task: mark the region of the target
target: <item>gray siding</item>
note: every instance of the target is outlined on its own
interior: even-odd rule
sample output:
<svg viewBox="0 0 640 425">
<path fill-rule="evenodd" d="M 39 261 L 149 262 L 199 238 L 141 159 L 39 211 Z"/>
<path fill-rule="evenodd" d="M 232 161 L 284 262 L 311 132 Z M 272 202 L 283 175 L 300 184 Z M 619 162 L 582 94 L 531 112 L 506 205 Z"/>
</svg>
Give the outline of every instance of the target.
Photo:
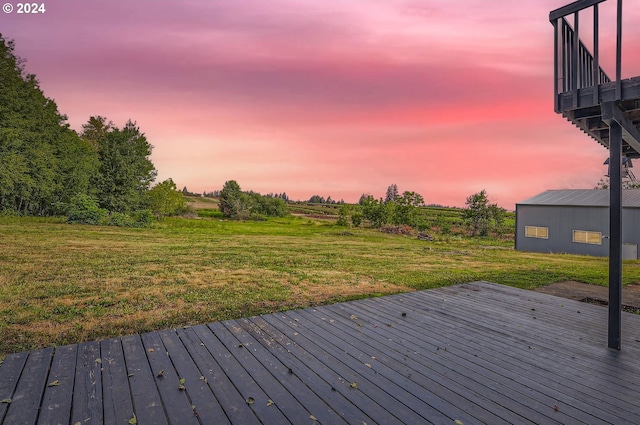
<svg viewBox="0 0 640 425">
<path fill-rule="evenodd" d="M 609 207 L 589 206 L 526 205 L 520 205 L 516 205 L 516 249 L 521 251 L 581 254 L 597 256 L 608 256 L 609 248 L 609 238 L 602 239 L 602 245 L 596 245 L 573 242 L 573 230 L 579 230 L 601 232 L 603 236 L 609 235 Z M 623 208 L 623 243 L 634 244 L 640 244 L 640 208 Z M 548 239 L 525 237 L 525 226 L 539 226 L 548 228 Z"/>
</svg>

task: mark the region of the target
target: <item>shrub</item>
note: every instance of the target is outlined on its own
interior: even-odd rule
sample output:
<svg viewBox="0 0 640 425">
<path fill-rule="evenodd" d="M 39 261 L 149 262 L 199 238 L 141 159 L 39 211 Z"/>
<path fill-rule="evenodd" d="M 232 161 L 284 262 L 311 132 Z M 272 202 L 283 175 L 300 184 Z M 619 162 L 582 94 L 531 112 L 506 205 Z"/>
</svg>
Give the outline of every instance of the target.
<svg viewBox="0 0 640 425">
<path fill-rule="evenodd" d="M 352 223 L 354 227 L 358 227 L 360 226 L 362 222 L 363 216 L 362 212 L 358 209 L 357 210 L 353 212 L 351 217 Z"/>
<path fill-rule="evenodd" d="M 220 193 L 219 208 L 224 217 L 235 219 L 244 219 L 263 220 L 265 216 L 269 216 L 282 217 L 287 215 L 286 203 L 283 199 L 267 195 L 265 196 L 255 192 L 242 192 L 237 182 L 233 180 L 225 182 L 225 183 Z"/>
<path fill-rule="evenodd" d="M 101 223 L 108 215 L 108 210 L 98 207 L 98 201 L 94 198 L 85 194 L 77 194 L 72 197 L 68 205 L 66 214 L 68 223 L 91 224 L 95 225 Z"/>
<path fill-rule="evenodd" d="M 122 227 L 135 227 L 135 222 L 133 218 L 129 215 L 124 213 L 118 212 L 112 212 L 108 218 L 108 225 Z"/>
<path fill-rule="evenodd" d="M 3 217 L 17 217 L 21 216 L 20 212 L 12 209 L 6 208 L 0 208 L 0 216 Z"/>
<path fill-rule="evenodd" d="M 142 210 L 139 210 L 132 213 L 132 217 L 134 222 L 134 227 L 148 227 L 152 224 L 154 216 L 151 210 L 146 209 Z"/>
<path fill-rule="evenodd" d="M 187 209 L 186 199 L 184 197 L 183 192 L 177 190 L 176 186 L 172 179 L 170 178 L 160 183 L 156 184 L 153 188 L 148 191 L 148 197 L 151 208 L 156 217 L 161 218 L 165 216 L 173 216 L 185 213 Z"/>
</svg>

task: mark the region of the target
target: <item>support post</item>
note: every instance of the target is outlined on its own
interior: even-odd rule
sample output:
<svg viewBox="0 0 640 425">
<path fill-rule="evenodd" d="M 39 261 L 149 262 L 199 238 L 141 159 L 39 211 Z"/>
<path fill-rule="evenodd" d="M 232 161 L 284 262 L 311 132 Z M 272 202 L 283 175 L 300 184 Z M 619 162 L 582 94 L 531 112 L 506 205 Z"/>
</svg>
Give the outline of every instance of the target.
<svg viewBox="0 0 640 425">
<path fill-rule="evenodd" d="M 610 153 L 609 169 L 610 181 L 610 224 L 609 247 L 609 300 L 608 323 L 608 347 L 619 350 L 621 349 L 622 290 L 622 175 L 621 171 L 622 159 L 622 127 L 616 121 L 612 120 L 609 125 L 610 137 L 609 149 Z"/>
</svg>

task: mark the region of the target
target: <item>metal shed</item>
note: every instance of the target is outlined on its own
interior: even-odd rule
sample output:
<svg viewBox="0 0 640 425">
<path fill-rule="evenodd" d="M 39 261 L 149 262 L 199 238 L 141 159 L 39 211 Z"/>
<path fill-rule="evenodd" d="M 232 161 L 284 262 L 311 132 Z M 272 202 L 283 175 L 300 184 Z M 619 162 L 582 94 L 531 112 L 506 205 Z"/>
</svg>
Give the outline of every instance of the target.
<svg viewBox="0 0 640 425">
<path fill-rule="evenodd" d="M 596 256 L 609 256 L 609 190 L 549 190 L 516 204 L 516 235 L 515 248 L 522 251 L 582 254 Z M 640 240 L 640 189 L 623 190 L 622 222 L 623 226 L 623 259 L 637 259 Z"/>
</svg>

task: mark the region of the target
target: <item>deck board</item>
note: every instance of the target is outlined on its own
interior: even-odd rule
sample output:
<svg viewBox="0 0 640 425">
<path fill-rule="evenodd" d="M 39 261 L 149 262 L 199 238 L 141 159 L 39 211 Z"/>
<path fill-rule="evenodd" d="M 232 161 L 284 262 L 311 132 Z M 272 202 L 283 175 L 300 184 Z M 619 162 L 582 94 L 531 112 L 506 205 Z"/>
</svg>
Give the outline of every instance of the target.
<svg viewBox="0 0 640 425">
<path fill-rule="evenodd" d="M 133 407 L 131 394 L 121 340 L 117 338 L 101 341 L 101 351 L 102 355 L 101 362 L 102 367 L 104 420 L 104 424 L 115 423 L 126 423 L 133 418 Z"/>
<path fill-rule="evenodd" d="M 101 362 L 100 351 L 100 343 L 95 341 L 79 344 L 75 373 L 71 418 L 71 423 L 74 424 L 78 423 L 92 425 L 96 425 L 103 424 L 103 410 Z"/>
<path fill-rule="evenodd" d="M 19 379 L 5 418 L 3 423 L 14 425 L 35 423 L 37 417 L 40 404 L 40 400 L 45 388 L 45 383 L 53 349 L 49 348 L 32 353 L 28 358 Z"/>
<path fill-rule="evenodd" d="M 137 422 L 141 424 L 149 423 L 161 425 L 167 425 L 167 421 L 161 399 L 140 337 L 136 335 L 134 336 L 122 337 L 121 341 L 127 369 L 127 375 Z"/>
<path fill-rule="evenodd" d="M 28 357 L 28 353 L 25 352 L 21 353 L 12 354 L 6 357 L 0 368 L 0 420 L 3 420 L 11 404 L 11 397 L 13 397 L 21 374 Z"/>
<path fill-rule="evenodd" d="M 47 385 L 41 405 L 41 410 L 38 420 L 38 424 L 62 424 L 69 423 L 72 403 L 75 374 L 69 372 L 75 370 L 78 349 L 78 345 L 69 345 L 56 349 L 47 381 Z"/>
<path fill-rule="evenodd" d="M 619 352 L 606 347 L 607 308 L 486 282 L 475 282 L 461 285 L 156 332 L 8 355 L 0 369 L 0 424 L 97 424 L 128 423 L 134 416 L 139 424 L 412 424 L 416 423 L 449 424 L 459 421 L 465 424 L 575 424 L 636 423 L 640 409 L 640 316 L 623 313 L 623 349 Z"/>
</svg>

